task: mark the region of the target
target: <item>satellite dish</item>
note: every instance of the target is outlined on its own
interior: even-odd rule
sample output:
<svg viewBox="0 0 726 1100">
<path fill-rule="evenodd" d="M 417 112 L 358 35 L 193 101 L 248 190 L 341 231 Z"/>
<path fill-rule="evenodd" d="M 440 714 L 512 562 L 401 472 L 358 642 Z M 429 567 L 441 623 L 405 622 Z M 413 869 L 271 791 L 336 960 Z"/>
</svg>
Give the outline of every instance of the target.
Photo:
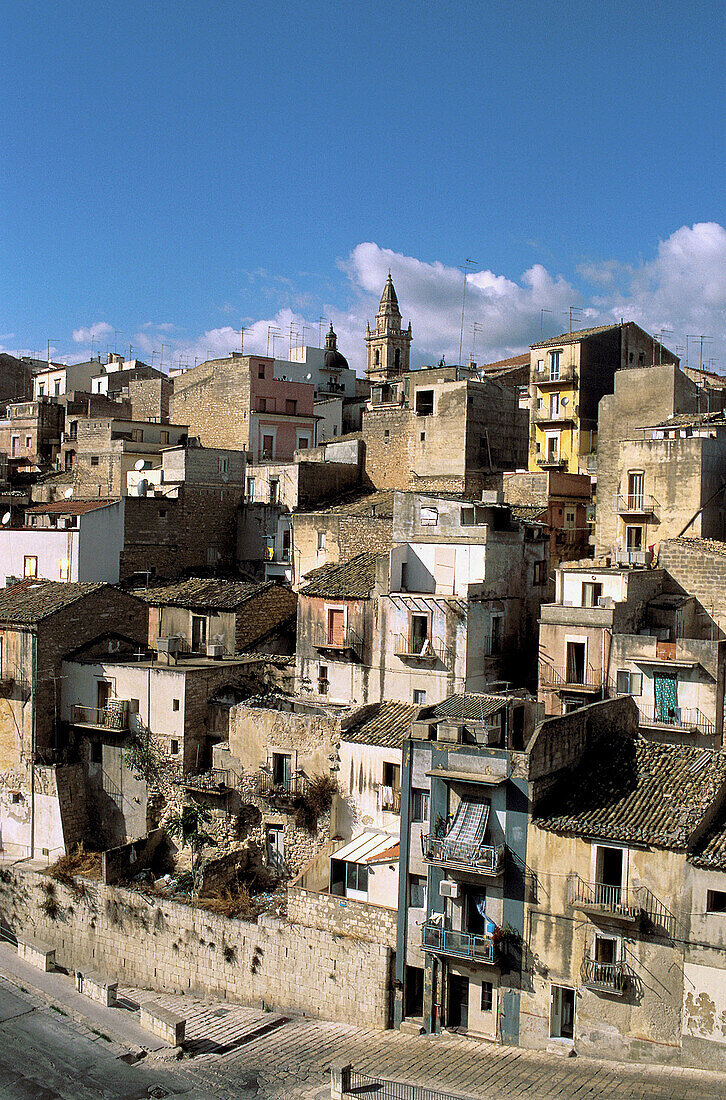
<svg viewBox="0 0 726 1100">
<path fill-rule="evenodd" d="M 11 518 L 11 513 L 12 512 L 8 511 L 3 515 L 2 520 L 2 525 L 7 525 L 9 522 Z"/>
<path fill-rule="evenodd" d="M 561 400 L 561 404 L 564 406 L 568 405 L 569 398 L 564 396 Z"/>
<path fill-rule="evenodd" d="M 73 495 L 73 489 L 74 488 L 70 487 L 69 488 L 65 490 L 64 495 L 65 499 L 70 499 Z"/>
<path fill-rule="evenodd" d="M 134 468 L 136 471 L 140 471 L 144 469 L 145 463 L 145 459 L 139 459 L 134 463 Z"/>
<path fill-rule="evenodd" d="M 312 377 L 312 375 L 310 372 L 306 374 L 306 381 L 310 381 Z"/>
</svg>

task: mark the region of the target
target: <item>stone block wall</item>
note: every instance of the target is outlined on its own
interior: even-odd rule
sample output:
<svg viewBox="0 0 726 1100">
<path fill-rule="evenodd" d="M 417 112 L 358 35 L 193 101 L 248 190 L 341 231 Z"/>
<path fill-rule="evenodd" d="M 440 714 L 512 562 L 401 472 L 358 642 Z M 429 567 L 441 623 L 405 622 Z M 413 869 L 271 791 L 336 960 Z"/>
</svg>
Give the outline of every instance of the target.
<svg viewBox="0 0 726 1100">
<path fill-rule="evenodd" d="M 298 886 L 289 886 L 287 890 L 287 918 L 292 923 L 325 930 L 341 935 L 353 936 L 388 946 L 394 952 L 396 947 L 397 910 L 324 893 L 307 890 Z"/>
<path fill-rule="evenodd" d="M 658 563 L 684 591 L 694 596 L 719 627 L 722 632 L 726 631 L 726 543 L 684 537 L 660 542 Z"/>
<path fill-rule="evenodd" d="M 0 881 L 0 915 L 5 925 L 17 935 L 40 940 L 55 949 L 57 964 L 71 970 L 94 970 L 108 980 L 161 992 L 184 993 L 202 997 L 221 997 L 235 1002 L 375 1028 L 388 1027 L 392 954 L 389 946 L 267 917 L 260 918 L 257 924 L 224 918 L 165 899 L 144 896 L 132 891 L 84 881 L 76 893 L 46 877 L 16 867 Z"/>
</svg>

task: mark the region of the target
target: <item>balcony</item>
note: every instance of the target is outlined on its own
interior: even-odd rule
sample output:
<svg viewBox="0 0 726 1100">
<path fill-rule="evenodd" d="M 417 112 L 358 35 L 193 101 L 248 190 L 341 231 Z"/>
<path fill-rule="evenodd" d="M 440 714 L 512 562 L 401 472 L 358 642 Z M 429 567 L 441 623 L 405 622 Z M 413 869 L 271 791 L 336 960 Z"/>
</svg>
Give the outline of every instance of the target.
<svg viewBox="0 0 726 1100">
<path fill-rule="evenodd" d="M 561 365 L 558 370 L 552 371 L 548 368 L 542 371 L 535 370 L 532 375 L 532 380 L 538 388 L 556 388 L 560 386 L 574 386 L 577 382 L 577 373 L 573 364 Z"/>
<path fill-rule="evenodd" d="M 558 690 L 568 690 L 584 693 L 598 693 L 602 690 L 604 680 L 602 671 L 589 665 L 585 667 L 571 666 L 562 668 L 540 662 L 539 678 L 541 687 Z M 598 609 L 586 609 L 597 611 Z"/>
<path fill-rule="evenodd" d="M 103 707 L 90 707 L 79 705 L 74 705 L 72 723 L 73 725 L 87 728 L 111 730 L 126 732 L 129 730 L 129 705 L 127 700 L 112 699 Z"/>
<path fill-rule="evenodd" d="M 446 647 L 439 641 L 428 637 L 424 639 L 411 637 L 406 635 L 396 634 L 393 640 L 393 649 L 396 656 L 403 660 L 419 662 L 423 664 L 432 664 L 438 661 L 445 663 L 447 651 Z"/>
<path fill-rule="evenodd" d="M 493 940 L 489 937 L 445 929 L 434 923 L 428 922 L 422 926 L 422 946 L 424 950 L 439 955 L 445 955 L 490 965 L 494 963 L 494 947 Z"/>
<path fill-rule="evenodd" d="M 559 469 L 567 465 L 567 460 L 564 456 L 557 454 L 558 455 L 540 456 L 536 457 L 536 463 L 540 468 L 547 469 Z"/>
<path fill-rule="evenodd" d="M 183 784 L 184 788 L 193 792 L 220 795 L 226 795 L 229 790 L 233 788 L 233 784 L 230 780 L 230 773 L 225 769 L 211 769 L 210 771 L 194 776 L 189 776 L 184 779 Z"/>
<path fill-rule="evenodd" d="M 425 862 L 454 869 L 463 870 L 494 877 L 503 874 L 505 859 L 505 846 L 477 845 L 426 835 L 421 838 L 423 858 Z"/>
<path fill-rule="evenodd" d="M 595 992 L 600 992 L 618 996 L 623 996 L 631 977 L 630 969 L 623 962 L 605 963 L 596 961 L 587 956 L 583 960 L 581 971 L 582 980 L 585 987 Z"/>
<path fill-rule="evenodd" d="M 401 796 L 401 792 L 399 788 L 383 785 L 379 785 L 379 804 L 381 811 L 394 813 L 395 814 L 400 814 Z"/>
<path fill-rule="evenodd" d="M 660 708 L 650 705 L 638 703 L 641 728 L 648 728 L 668 730 L 675 730 L 686 733 L 700 733 L 710 736 L 716 736 L 716 724 L 710 720 L 697 708 L 685 708 L 677 707 L 673 708 L 666 713 Z"/>
<path fill-rule="evenodd" d="M 0 675 L 0 698 L 8 698 L 12 691 L 15 681 L 14 677 L 8 671 L 3 671 Z"/>
<path fill-rule="evenodd" d="M 617 494 L 614 499 L 614 509 L 619 515 L 629 517 L 657 518 L 660 511 L 660 506 L 655 497 L 649 494 L 637 493 L 635 494 Z"/>
<path fill-rule="evenodd" d="M 533 415 L 533 420 L 536 425 L 554 425 L 570 423 L 575 420 L 575 414 L 574 410 L 567 407 L 554 411 L 547 408 L 535 409 Z"/>
<path fill-rule="evenodd" d="M 360 658 L 363 650 L 363 638 L 350 628 L 331 630 L 321 625 L 313 634 L 312 643 L 315 648 L 328 653 L 340 656 L 347 656 Z"/>
<path fill-rule="evenodd" d="M 301 772 L 285 777 L 275 777 L 271 771 L 260 770 L 254 778 L 254 791 L 261 798 L 272 803 L 289 801 L 304 794 L 307 784 L 307 779 Z"/>
<path fill-rule="evenodd" d="M 626 924 L 634 927 L 640 924 L 643 912 L 639 889 L 585 881 L 575 874 L 568 881 L 567 903 L 570 908 L 578 910 L 592 917 L 600 917 Z"/>
</svg>

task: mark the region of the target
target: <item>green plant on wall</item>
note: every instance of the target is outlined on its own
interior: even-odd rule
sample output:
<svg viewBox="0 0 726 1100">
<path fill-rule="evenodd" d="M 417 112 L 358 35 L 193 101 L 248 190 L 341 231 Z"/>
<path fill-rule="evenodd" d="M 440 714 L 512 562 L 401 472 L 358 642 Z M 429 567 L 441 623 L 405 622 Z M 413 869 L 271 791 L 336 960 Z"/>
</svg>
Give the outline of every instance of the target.
<svg viewBox="0 0 726 1100">
<path fill-rule="evenodd" d="M 208 832 L 207 826 L 212 822 L 211 814 L 201 806 L 195 803 L 186 805 L 167 820 L 164 827 L 171 838 L 179 841 L 182 849 L 189 848 L 192 857 L 191 888 L 192 893 L 196 892 L 204 848 L 218 847 L 218 840 Z"/>
</svg>

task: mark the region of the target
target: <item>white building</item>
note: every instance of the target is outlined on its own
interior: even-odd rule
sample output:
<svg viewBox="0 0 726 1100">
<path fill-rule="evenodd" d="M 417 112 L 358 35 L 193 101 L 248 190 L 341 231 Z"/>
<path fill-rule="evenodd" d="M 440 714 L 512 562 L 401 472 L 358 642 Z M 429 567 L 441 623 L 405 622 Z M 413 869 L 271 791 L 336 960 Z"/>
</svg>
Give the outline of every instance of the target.
<svg viewBox="0 0 726 1100">
<path fill-rule="evenodd" d="M 124 514 L 122 501 L 81 501 L 65 500 L 32 506 L 25 510 L 25 524 L 21 527 L 0 527 L 0 586 L 5 586 L 10 578 L 42 578 L 55 581 L 93 581 L 118 582 L 120 557 L 124 543 Z"/>
</svg>

